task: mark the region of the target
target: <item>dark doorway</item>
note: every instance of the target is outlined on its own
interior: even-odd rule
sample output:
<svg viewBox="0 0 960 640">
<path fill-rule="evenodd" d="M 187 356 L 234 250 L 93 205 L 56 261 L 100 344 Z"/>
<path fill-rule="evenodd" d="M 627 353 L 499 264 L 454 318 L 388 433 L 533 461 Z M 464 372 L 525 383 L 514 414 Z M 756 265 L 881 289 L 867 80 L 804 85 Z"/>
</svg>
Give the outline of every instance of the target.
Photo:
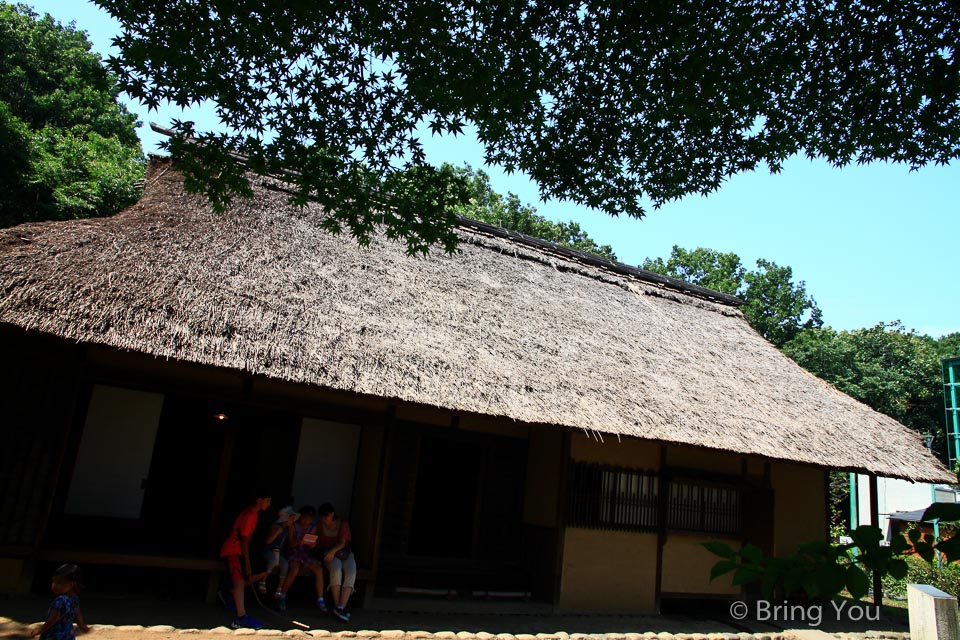
<svg viewBox="0 0 960 640">
<path fill-rule="evenodd" d="M 216 495 L 219 467 L 226 436 L 225 425 L 213 423 L 209 418 L 205 400 L 172 395 L 165 398 L 148 476 L 146 480 L 141 520 L 144 526 L 144 539 L 152 547 L 181 551 L 208 552 L 212 542 L 209 538 L 211 505 Z"/>
<path fill-rule="evenodd" d="M 530 581 L 522 565 L 523 531 L 522 519 L 528 440 L 452 428 L 446 429 L 400 422 L 391 436 L 390 456 L 380 548 L 377 588 L 380 595 L 390 595 L 396 587 L 453 589 L 467 593 L 475 590 L 526 591 Z"/>
<path fill-rule="evenodd" d="M 474 536 L 478 507 L 478 491 L 482 466 L 482 450 L 472 444 L 424 436 L 421 443 L 411 531 L 408 550 L 413 555 L 467 559 L 473 556 Z"/>
<path fill-rule="evenodd" d="M 266 490 L 279 501 L 287 497 L 291 487 L 299 432 L 299 420 L 294 416 L 253 406 L 222 403 L 202 398 L 168 395 L 165 400 L 145 492 L 142 515 L 145 537 L 159 550 L 207 553 L 216 552 L 237 513 L 252 502 L 254 493 Z"/>
</svg>

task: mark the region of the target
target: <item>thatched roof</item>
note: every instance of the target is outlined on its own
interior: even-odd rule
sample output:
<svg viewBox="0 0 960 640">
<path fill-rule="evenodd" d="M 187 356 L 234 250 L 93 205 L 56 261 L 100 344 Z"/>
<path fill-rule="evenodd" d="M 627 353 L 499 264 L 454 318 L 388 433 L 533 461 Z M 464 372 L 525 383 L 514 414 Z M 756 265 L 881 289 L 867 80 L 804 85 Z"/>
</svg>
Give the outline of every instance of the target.
<svg viewBox="0 0 960 640">
<path fill-rule="evenodd" d="M 272 378 L 444 408 L 591 431 L 603 437 L 632 436 L 916 480 L 948 481 L 953 478 L 923 447 L 916 433 L 841 393 L 798 367 L 751 329 L 736 306 L 711 301 L 629 272 L 589 264 L 523 241 L 462 227 L 460 255 L 410 258 L 402 246 L 378 237 L 365 249 L 346 236 L 332 236 L 318 229 L 319 207 L 292 208 L 274 180 L 255 177 L 255 196 L 219 216 L 202 199 L 184 194 L 181 177 L 168 162 L 152 162 L 145 195 L 136 206 L 108 219 L 28 224 L 0 232 L 0 322 L 61 337 L 190 362 L 232 368 Z"/>
</svg>

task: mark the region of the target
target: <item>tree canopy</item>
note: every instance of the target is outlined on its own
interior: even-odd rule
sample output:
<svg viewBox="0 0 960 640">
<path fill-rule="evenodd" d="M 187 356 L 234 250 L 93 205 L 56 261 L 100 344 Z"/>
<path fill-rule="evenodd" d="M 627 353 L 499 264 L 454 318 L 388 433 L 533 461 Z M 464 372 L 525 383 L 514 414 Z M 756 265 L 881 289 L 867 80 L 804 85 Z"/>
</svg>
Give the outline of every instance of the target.
<svg viewBox="0 0 960 640">
<path fill-rule="evenodd" d="M 935 446 L 946 458 L 943 430 L 943 394 L 940 359 L 949 345 L 906 329 L 899 321 L 851 331 L 836 331 L 828 327 L 804 331 L 783 347 L 784 353 L 813 374 L 831 383 L 840 390 L 922 434 L 938 433 Z"/>
<path fill-rule="evenodd" d="M 661 258 L 647 258 L 641 266 L 646 269 L 744 299 L 743 311 L 749 323 L 762 335 L 776 346 L 781 347 L 798 334 L 803 328 L 821 326 L 821 312 L 814 299 L 807 295 L 804 282 L 793 283 L 792 269 L 764 259 L 757 260 L 756 269 L 750 272 L 744 268 L 738 255 L 731 252 L 725 253 L 703 248 L 687 250 L 675 245 L 666 261 Z"/>
<path fill-rule="evenodd" d="M 554 222 L 538 214 L 536 209 L 528 204 L 522 204 L 518 196 L 510 191 L 505 197 L 493 190 L 488 175 L 481 170 L 475 170 L 469 167 L 454 168 L 455 175 L 465 178 L 470 199 L 464 204 L 454 206 L 453 211 L 462 216 L 494 225 L 553 242 L 574 249 L 615 261 L 617 257 L 610 245 L 599 245 L 575 221 L 563 222 Z"/>
<path fill-rule="evenodd" d="M 80 217 L 113 213 L 135 201 L 138 196 L 137 182 L 143 177 L 143 157 L 135 130 L 136 118 L 117 102 L 116 79 L 106 70 L 84 34 L 71 25 L 63 26 L 48 16 L 41 18 L 26 6 L 0 3 L 0 146 L 4 151 L 0 156 L 0 227 L 28 220 Z"/>
<path fill-rule="evenodd" d="M 204 143 L 204 152 L 186 165 L 191 184 L 222 206 L 237 193 L 249 193 L 240 168 L 228 161 L 227 149 L 244 154 L 255 171 L 293 170 L 301 200 L 316 197 L 331 211 L 328 227 L 347 228 L 362 241 L 377 224 L 406 239 L 412 252 L 439 241 L 449 249 L 455 241 L 449 208 L 469 198 L 462 180 L 427 163 L 417 131 L 456 135 L 472 124 L 491 164 L 527 173 L 539 186 L 543 198 L 568 199 L 613 215 L 643 216 L 642 195 L 657 206 L 684 194 L 712 192 L 730 175 L 764 166 L 775 172 L 794 153 L 824 158 L 835 166 L 885 159 L 916 167 L 949 161 L 960 155 L 960 5 L 947 0 L 919 4 L 864 0 L 843 3 L 698 0 L 666 3 L 584 2 L 568 5 L 527 0 L 493 3 L 479 1 L 267 3 L 245 0 L 93 0 L 122 23 L 113 66 L 128 94 L 154 107 L 166 101 L 185 106 L 208 100 L 216 105 L 222 131 L 196 131 L 190 122 L 177 123 L 181 136 L 170 145 L 175 154 L 185 153 L 185 137 Z"/>
</svg>

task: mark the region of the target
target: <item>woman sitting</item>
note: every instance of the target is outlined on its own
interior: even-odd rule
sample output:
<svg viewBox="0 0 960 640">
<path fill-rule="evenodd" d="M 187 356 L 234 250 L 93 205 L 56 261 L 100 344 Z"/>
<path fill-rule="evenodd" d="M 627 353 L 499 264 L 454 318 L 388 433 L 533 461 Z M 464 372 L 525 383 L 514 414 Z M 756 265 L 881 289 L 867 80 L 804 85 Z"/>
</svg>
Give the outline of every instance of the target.
<svg viewBox="0 0 960 640">
<path fill-rule="evenodd" d="M 329 502 L 319 506 L 318 513 L 320 525 L 318 529 L 318 548 L 322 549 L 324 562 L 329 572 L 330 588 L 334 607 L 333 614 L 341 620 L 347 622 L 351 616 L 345 609 L 354 586 L 357 572 L 356 562 L 350 546 L 351 536 L 349 524 L 337 515 L 333 506 Z"/>
</svg>

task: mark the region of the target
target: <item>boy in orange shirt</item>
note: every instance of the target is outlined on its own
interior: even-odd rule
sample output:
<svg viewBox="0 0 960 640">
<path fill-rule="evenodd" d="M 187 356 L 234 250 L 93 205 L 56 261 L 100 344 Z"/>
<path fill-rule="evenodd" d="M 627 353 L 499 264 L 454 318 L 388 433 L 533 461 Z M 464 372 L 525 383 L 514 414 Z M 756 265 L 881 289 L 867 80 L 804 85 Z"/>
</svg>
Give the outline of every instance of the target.
<svg viewBox="0 0 960 640">
<path fill-rule="evenodd" d="M 258 492 L 258 496 L 253 503 L 238 515 L 228 536 L 221 547 L 220 555 L 226 562 L 233 584 L 233 596 L 236 609 L 236 617 L 230 626 L 235 629 L 242 628 L 259 629 L 263 624 L 246 615 L 244 601 L 245 586 L 265 577 L 265 573 L 253 576 L 250 557 L 250 539 L 256 527 L 259 513 L 270 507 L 271 497 L 263 496 L 263 492 Z"/>
</svg>

